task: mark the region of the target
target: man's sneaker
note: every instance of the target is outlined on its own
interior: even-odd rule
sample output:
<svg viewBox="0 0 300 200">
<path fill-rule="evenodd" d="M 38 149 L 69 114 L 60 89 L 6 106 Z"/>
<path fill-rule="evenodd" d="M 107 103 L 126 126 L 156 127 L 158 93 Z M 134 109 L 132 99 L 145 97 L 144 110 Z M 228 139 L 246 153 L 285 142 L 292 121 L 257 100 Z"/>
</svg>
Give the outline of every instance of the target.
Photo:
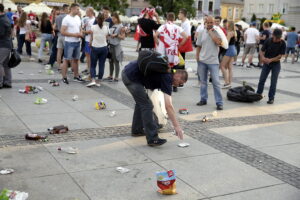
<svg viewBox="0 0 300 200">
<path fill-rule="evenodd" d="M 43 63 L 43 60 L 39 59 L 38 60 L 39 63 Z"/>
<path fill-rule="evenodd" d="M 87 69 L 84 70 L 80 73 L 84 74 L 88 74 L 89 72 L 89 70 Z"/>
<path fill-rule="evenodd" d="M 74 77 L 74 81 L 78 82 L 82 82 L 81 83 L 85 81 L 79 76 L 78 77 Z"/>
<path fill-rule="evenodd" d="M 207 102 L 205 101 L 201 101 L 196 104 L 198 106 L 202 106 L 207 104 Z"/>
<path fill-rule="evenodd" d="M 246 67 L 250 69 L 251 68 L 252 68 L 250 64 L 247 64 Z"/>
<path fill-rule="evenodd" d="M 173 87 L 173 92 L 178 92 L 178 88 L 177 87 Z"/>
<path fill-rule="evenodd" d="M 237 66 L 244 67 L 244 63 L 240 63 L 238 64 L 237 65 Z"/>
<path fill-rule="evenodd" d="M 221 88 L 223 89 L 227 89 L 231 88 L 231 85 L 229 84 L 223 84 L 225 85 Z"/>
<path fill-rule="evenodd" d="M 255 64 L 251 63 L 250 62 L 250 66 L 257 67 Z"/>
<path fill-rule="evenodd" d="M 64 78 L 62 79 L 63 83 L 68 84 L 70 83 L 68 82 L 67 78 Z"/>
<path fill-rule="evenodd" d="M 106 77 L 108 78 L 104 78 L 103 81 L 112 81 L 114 79 L 111 77 Z"/>
<path fill-rule="evenodd" d="M 158 138 L 153 140 L 152 140 L 148 142 L 148 145 L 152 147 L 157 146 L 159 146 L 164 144 L 168 141 L 166 139 L 162 139 Z"/>
<path fill-rule="evenodd" d="M 217 105 L 217 110 L 223 110 L 223 105 Z"/>
<path fill-rule="evenodd" d="M 12 86 L 7 84 L 3 84 L 3 86 L 1 87 L 6 88 L 12 88 Z"/>
<path fill-rule="evenodd" d="M 94 81 L 90 82 L 90 83 L 85 86 L 87 87 L 91 87 L 96 85 L 96 83 L 97 82 Z"/>
<path fill-rule="evenodd" d="M 269 101 L 268 99 L 267 104 L 273 104 L 274 102 L 274 100 L 272 99 L 270 100 Z"/>
<path fill-rule="evenodd" d="M 233 62 L 233 65 L 237 65 L 237 62 Z"/>
</svg>

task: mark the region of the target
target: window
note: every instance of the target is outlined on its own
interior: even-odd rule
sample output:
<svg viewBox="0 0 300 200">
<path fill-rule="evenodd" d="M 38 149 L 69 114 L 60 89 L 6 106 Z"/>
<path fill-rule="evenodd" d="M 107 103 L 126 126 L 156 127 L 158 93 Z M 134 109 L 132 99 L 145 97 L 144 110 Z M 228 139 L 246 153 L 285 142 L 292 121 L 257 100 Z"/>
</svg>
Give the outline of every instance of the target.
<svg viewBox="0 0 300 200">
<path fill-rule="evenodd" d="M 269 13 L 273 13 L 274 11 L 274 4 L 269 4 Z"/>
<path fill-rule="evenodd" d="M 210 12 L 213 11 L 213 2 L 209 2 L 209 10 Z"/>
<path fill-rule="evenodd" d="M 243 7 L 240 12 L 240 16 L 237 17 L 242 18 L 244 10 Z"/>
<path fill-rule="evenodd" d="M 201 11 L 202 11 L 202 4 L 203 2 L 202 1 L 198 1 L 198 10 Z"/>
<path fill-rule="evenodd" d="M 288 3 L 283 3 L 283 8 L 282 13 L 286 13 L 288 10 Z"/>
<path fill-rule="evenodd" d="M 250 4 L 249 7 L 249 13 L 253 13 L 254 11 L 254 4 Z"/>
<path fill-rule="evenodd" d="M 264 4 L 259 4 L 259 13 L 264 13 Z"/>
<path fill-rule="evenodd" d="M 240 17 L 239 10 L 239 8 L 236 8 L 235 13 L 234 19 L 236 19 Z"/>
<path fill-rule="evenodd" d="M 229 7 L 228 10 L 228 18 L 232 18 L 233 12 L 233 11 L 232 7 Z"/>
</svg>

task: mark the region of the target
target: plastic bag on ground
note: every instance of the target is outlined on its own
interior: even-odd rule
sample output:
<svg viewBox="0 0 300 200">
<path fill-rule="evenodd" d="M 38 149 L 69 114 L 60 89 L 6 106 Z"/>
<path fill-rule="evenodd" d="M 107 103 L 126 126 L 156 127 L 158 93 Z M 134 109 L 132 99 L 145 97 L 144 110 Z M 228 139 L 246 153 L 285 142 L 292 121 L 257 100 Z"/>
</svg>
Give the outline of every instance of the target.
<svg viewBox="0 0 300 200">
<path fill-rule="evenodd" d="M 243 102 L 252 102 L 259 101 L 263 98 L 262 95 L 256 93 L 254 89 L 250 86 L 249 85 L 245 85 L 243 86 L 235 87 L 228 90 L 227 95 L 228 100 L 232 101 Z"/>
<path fill-rule="evenodd" d="M 122 167 L 117 167 L 116 170 L 122 174 L 125 173 L 129 172 L 130 170 L 126 168 Z"/>
<path fill-rule="evenodd" d="M 27 200 L 29 195 L 25 192 L 15 191 L 4 189 L 3 189 L 0 194 L 0 200 Z"/>
<path fill-rule="evenodd" d="M 1 170 L 0 171 L 0 175 L 5 175 L 10 174 L 14 172 L 14 169 L 3 169 Z"/>
</svg>

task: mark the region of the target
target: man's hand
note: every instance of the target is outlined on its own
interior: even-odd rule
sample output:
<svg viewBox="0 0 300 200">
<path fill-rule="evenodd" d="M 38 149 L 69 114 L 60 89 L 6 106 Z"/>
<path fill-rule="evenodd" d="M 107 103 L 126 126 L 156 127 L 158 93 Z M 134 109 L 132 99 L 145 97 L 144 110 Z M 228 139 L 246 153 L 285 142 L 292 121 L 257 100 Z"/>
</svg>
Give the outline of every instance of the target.
<svg viewBox="0 0 300 200">
<path fill-rule="evenodd" d="M 178 127 L 174 127 L 176 136 L 179 136 L 177 137 L 181 140 L 183 140 L 183 131 L 179 125 Z"/>
<path fill-rule="evenodd" d="M 76 33 L 75 35 L 77 36 L 74 36 L 80 38 L 83 37 L 83 34 L 81 33 Z"/>
</svg>

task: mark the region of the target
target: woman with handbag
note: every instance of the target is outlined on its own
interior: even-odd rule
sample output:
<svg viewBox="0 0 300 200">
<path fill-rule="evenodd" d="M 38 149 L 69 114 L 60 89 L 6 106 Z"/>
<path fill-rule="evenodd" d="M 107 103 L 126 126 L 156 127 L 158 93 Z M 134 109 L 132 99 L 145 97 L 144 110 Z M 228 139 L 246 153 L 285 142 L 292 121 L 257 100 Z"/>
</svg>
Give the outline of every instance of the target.
<svg viewBox="0 0 300 200">
<path fill-rule="evenodd" d="M 41 63 L 42 63 L 43 50 L 45 47 L 46 42 L 50 43 L 49 44 L 49 48 L 51 51 L 52 44 L 53 34 L 54 36 L 53 28 L 51 22 L 50 22 L 48 14 L 44 12 L 42 15 L 41 20 L 40 26 L 41 36 L 41 41 L 39 50 L 38 55 L 38 62 Z M 50 53 L 51 55 L 51 52 Z"/>
<path fill-rule="evenodd" d="M 118 82 L 120 67 L 120 63 L 123 59 L 123 51 L 121 45 L 121 40 L 125 40 L 125 30 L 117 13 L 113 13 L 112 16 L 112 20 L 114 25 L 110 28 L 109 44 L 109 51 L 111 55 L 111 58 L 109 59 L 110 69 L 109 77 L 106 78 L 106 80 L 111 81 Z M 115 76 L 113 79 L 113 73 L 115 70 Z"/>
<path fill-rule="evenodd" d="M 31 40 L 30 35 L 32 31 L 31 30 L 31 22 L 32 21 L 28 20 L 27 13 L 25 12 L 23 12 L 20 17 L 19 22 L 18 20 L 18 25 L 20 32 L 19 30 L 18 50 L 17 50 L 19 54 L 22 54 L 22 49 L 25 42 L 26 48 L 26 52 L 29 57 L 30 61 L 32 61 L 35 59 L 30 56 L 32 56 L 31 51 Z"/>
</svg>

